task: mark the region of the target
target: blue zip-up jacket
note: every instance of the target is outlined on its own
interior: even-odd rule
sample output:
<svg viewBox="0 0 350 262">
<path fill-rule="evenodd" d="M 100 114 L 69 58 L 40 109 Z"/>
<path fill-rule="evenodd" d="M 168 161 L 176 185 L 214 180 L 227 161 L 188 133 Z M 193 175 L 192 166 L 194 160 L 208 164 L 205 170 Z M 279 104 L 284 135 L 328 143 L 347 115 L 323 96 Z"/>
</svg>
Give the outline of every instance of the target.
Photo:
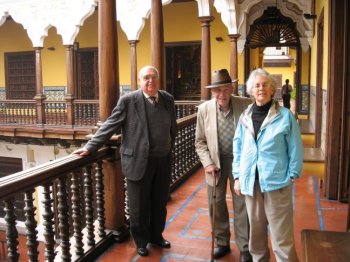
<svg viewBox="0 0 350 262">
<path fill-rule="evenodd" d="M 303 158 L 303 150 L 299 126 L 290 110 L 283 107 L 279 106 L 278 102 L 274 101 L 262 125 L 255 141 L 252 117 L 253 104 L 249 106 L 241 115 L 235 134 L 233 141 L 233 154 L 234 158 L 232 166 L 232 174 L 235 179 L 239 178 L 241 189 L 241 193 L 245 195 L 253 196 L 255 179 L 256 179 L 256 169 L 258 170 L 260 187 L 262 192 L 274 191 L 287 186 L 291 183 L 291 178 L 295 179 L 300 177 L 302 168 Z"/>
</svg>

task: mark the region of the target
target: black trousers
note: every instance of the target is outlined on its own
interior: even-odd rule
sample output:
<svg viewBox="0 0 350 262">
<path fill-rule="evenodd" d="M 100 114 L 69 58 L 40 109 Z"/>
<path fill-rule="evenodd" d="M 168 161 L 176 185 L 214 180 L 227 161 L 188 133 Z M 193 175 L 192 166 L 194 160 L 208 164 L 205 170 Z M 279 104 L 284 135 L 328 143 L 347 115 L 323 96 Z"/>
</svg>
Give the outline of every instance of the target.
<svg viewBox="0 0 350 262">
<path fill-rule="evenodd" d="M 290 102 L 291 96 L 289 93 L 288 95 L 284 95 L 282 96 L 283 102 L 283 106 L 289 109 L 290 109 Z"/>
<path fill-rule="evenodd" d="M 138 181 L 127 180 L 127 190 L 129 203 L 130 225 L 130 229 L 136 245 L 138 247 L 145 247 L 150 242 L 157 242 L 163 238 L 162 234 L 165 226 L 167 210 L 166 209 L 166 205 L 169 198 L 169 193 L 171 177 L 171 153 L 166 156 L 159 158 L 149 158 L 145 173 L 142 179 Z"/>
</svg>

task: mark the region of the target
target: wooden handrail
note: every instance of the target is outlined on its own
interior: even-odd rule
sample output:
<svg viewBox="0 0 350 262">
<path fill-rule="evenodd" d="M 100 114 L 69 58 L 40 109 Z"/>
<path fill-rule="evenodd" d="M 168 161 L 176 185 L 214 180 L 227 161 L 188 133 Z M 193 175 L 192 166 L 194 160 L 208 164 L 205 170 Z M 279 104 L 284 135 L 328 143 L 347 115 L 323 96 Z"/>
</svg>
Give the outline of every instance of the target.
<svg viewBox="0 0 350 262">
<path fill-rule="evenodd" d="M 8 198 L 15 194 L 19 192 L 23 192 L 27 190 L 41 185 L 51 181 L 59 177 L 61 174 L 66 173 L 85 166 L 91 163 L 113 156 L 114 153 L 111 147 L 104 147 L 94 154 L 87 156 L 83 157 L 74 154 L 49 162 L 43 164 L 17 173 L 0 178 L 0 199 Z M 14 187 L 16 190 L 14 191 Z"/>
</svg>

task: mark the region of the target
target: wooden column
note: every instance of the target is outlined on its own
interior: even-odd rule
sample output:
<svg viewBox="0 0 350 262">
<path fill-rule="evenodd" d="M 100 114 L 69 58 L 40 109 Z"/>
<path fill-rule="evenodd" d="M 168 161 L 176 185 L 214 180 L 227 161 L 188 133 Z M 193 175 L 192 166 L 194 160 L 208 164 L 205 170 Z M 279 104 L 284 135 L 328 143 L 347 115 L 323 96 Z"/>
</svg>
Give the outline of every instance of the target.
<svg viewBox="0 0 350 262">
<path fill-rule="evenodd" d="M 130 40 L 129 43 L 131 49 L 131 53 L 130 55 L 131 59 L 130 64 L 131 62 L 131 89 L 132 91 L 137 90 L 137 57 L 136 46 L 139 41 L 137 40 Z"/>
<path fill-rule="evenodd" d="M 35 50 L 35 57 L 36 87 L 36 94 L 34 98 L 35 101 L 36 99 L 36 109 L 37 125 L 42 127 L 45 123 L 45 107 L 43 102 L 46 98 L 47 97 L 43 94 L 42 73 L 42 66 L 41 53 L 42 47 L 36 47 Z"/>
<path fill-rule="evenodd" d="M 238 39 L 240 35 L 238 34 L 229 34 L 230 42 L 230 75 L 232 79 L 238 79 L 238 63 L 237 44 L 237 39 Z M 238 81 L 234 83 L 233 82 L 234 94 L 234 95 L 238 95 Z"/>
<path fill-rule="evenodd" d="M 71 45 L 67 45 L 65 46 L 66 50 L 66 62 L 67 82 L 67 91 L 65 96 L 67 111 L 67 121 L 66 125 L 71 126 L 75 125 L 74 124 L 74 109 L 73 104 L 75 89 L 74 77 L 73 56 L 73 46 Z"/>
<path fill-rule="evenodd" d="M 118 48 L 116 20 L 116 0 L 99 0 L 98 17 L 99 71 L 99 87 L 100 115 L 101 122 L 105 120 L 111 113 L 119 98 L 119 81 L 118 58 Z M 118 157 L 103 162 L 103 166 L 105 195 L 105 202 L 106 218 L 105 225 L 107 229 L 121 231 L 124 226 L 125 217 L 124 208 L 124 177 L 121 171 L 120 158 Z"/>
<path fill-rule="evenodd" d="M 151 3 L 151 61 L 152 65 L 158 69 L 159 73 L 159 77 L 160 89 L 165 89 L 165 83 L 163 77 L 164 74 L 163 69 L 163 54 L 164 42 L 163 25 L 162 2 L 161 0 L 152 0 Z"/>
<path fill-rule="evenodd" d="M 119 87 L 118 52 L 116 17 L 116 0 L 100 0 L 99 6 L 98 35 L 98 42 L 99 46 L 98 50 L 99 60 L 99 86 L 100 116 L 101 121 L 105 121 L 111 113 L 116 104 L 120 94 Z"/>
<path fill-rule="evenodd" d="M 211 76 L 211 55 L 210 34 L 210 22 L 214 20 L 214 17 L 210 16 L 205 16 L 207 17 L 199 17 L 200 23 L 201 21 L 202 32 L 202 36 L 201 57 L 201 100 L 209 100 L 210 98 L 210 90 L 205 87 L 206 86 L 210 84 Z"/>
</svg>

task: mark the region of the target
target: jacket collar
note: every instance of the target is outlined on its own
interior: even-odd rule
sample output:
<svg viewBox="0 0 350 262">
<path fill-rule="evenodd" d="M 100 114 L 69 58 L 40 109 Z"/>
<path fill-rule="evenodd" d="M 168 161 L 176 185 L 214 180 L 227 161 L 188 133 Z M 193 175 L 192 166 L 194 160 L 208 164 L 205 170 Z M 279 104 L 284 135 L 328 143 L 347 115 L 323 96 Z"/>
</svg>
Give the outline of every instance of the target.
<svg viewBox="0 0 350 262">
<path fill-rule="evenodd" d="M 245 110 L 241 116 L 240 121 L 244 127 L 245 126 L 248 129 L 250 133 L 254 136 L 254 129 L 253 125 L 252 118 L 253 107 L 254 103 L 249 105 L 247 109 Z M 262 124 L 260 130 L 264 128 L 280 115 L 280 106 L 278 102 L 279 101 L 274 100 L 269 110 L 267 115 Z"/>
</svg>

